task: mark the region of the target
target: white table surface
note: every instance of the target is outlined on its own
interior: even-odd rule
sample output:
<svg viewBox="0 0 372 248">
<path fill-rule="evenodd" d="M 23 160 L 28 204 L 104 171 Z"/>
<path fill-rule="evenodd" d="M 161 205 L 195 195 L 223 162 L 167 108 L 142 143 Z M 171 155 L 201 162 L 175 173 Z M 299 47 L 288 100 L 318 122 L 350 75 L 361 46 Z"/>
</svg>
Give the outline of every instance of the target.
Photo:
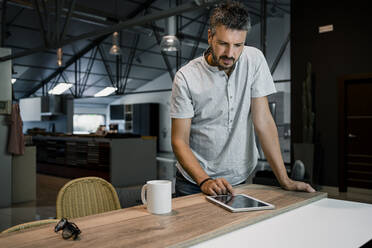
<svg viewBox="0 0 372 248">
<path fill-rule="evenodd" d="M 326 198 L 296 209 L 262 221 L 246 227 L 198 244 L 191 247 L 196 248 L 215 248 L 222 247 L 226 248 L 241 247 L 291 247 L 302 248 L 309 247 L 313 248 L 328 247 L 346 248 L 359 247 L 372 239 L 372 204 L 367 204 Z"/>
</svg>

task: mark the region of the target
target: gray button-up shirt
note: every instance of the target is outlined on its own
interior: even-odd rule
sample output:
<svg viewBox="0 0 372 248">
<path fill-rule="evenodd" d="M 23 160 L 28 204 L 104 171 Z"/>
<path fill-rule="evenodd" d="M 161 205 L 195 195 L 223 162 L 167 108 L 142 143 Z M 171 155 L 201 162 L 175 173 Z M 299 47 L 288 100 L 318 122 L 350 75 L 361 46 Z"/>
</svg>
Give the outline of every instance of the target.
<svg viewBox="0 0 372 248">
<path fill-rule="evenodd" d="M 225 72 L 208 64 L 203 55 L 191 61 L 176 73 L 172 89 L 170 118 L 192 118 L 189 143 L 192 151 L 207 174 L 212 178 L 223 177 L 231 184 L 235 185 L 245 181 L 256 165 L 258 156 L 250 108 L 251 104 L 251 98 L 265 96 L 276 92 L 272 77 L 263 54 L 256 48 L 245 46 L 241 55 L 237 62 L 229 78 Z M 192 179 L 183 169 L 181 165 L 177 163 L 178 168 L 185 178 L 194 183 Z"/>
</svg>

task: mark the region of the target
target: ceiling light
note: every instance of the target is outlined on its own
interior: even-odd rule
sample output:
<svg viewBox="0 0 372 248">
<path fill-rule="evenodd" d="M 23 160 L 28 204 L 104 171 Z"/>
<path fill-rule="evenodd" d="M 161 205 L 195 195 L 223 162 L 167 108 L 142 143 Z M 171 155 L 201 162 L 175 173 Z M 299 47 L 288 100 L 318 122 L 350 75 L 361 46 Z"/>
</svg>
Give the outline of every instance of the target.
<svg viewBox="0 0 372 248">
<path fill-rule="evenodd" d="M 48 91 L 49 94 L 58 95 L 62 94 L 64 92 L 73 86 L 71 85 L 73 84 L 64 83 L 60 83 L 53 88 L 53 89 Z"/>
<path fill-rule="evenodd" d="M 112 47 L 110 49 L 109 53 L 113 55 L 120 55 L 119 37 L 119 33 L 118 32 L 114 32 L 112 36 Z"/>
<path fill-rule="evenodd" d="M 117 90 L 117 88 L 113 87 L 106 87 L 106 88 L 100 91 L 95 94 L 94 93 L 94 97 L 98 97 L 107 96 L 111 94 Z"/>
<path fill-rule="evenodd" d="M 17 79 L 13 78 L 11 80 L 12 85 L 13 84 L 15 83 Z"/>
<path fill-rule="evenodd" d="M 63 53 L 62 48 L 58 48 L 57 51 L 57 64 L 60 68 L 62 65 L 62 61 Z"/>
<path fill-rule="evenodd" d="M 160 46 L 162 51 L 173 52 L 178 51 L 180 46 L 179 41 L 177 37 L 173 35 L 169 35 L 167 36 L 163 36 Z"/>
<path fill-rule="evenodd" d="M 167 19 L 167 24 L 166 22 L 167 28 L 167 35 L 163 36 L 162 40 L 160 44 L 160 49 L 163 51 L 171 52 L 178 51 L 180 48 L 180 43 L 177 37 L 176 36 L 176 32 L 177 28 L 176 23 L 176 17 L 174 16 L 172 16 Z"/>
</svg>

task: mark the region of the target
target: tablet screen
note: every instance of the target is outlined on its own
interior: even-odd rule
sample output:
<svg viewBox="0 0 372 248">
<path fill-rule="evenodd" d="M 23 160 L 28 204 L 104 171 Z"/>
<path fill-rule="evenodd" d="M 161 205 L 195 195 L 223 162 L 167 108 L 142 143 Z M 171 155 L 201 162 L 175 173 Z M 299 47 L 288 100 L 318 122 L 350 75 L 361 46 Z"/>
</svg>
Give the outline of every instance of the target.
<svg viewBox="0 0 372 248">
<path fill-rule="evenodd" d="M 266 204 L 258 201 L 256 201 L 256 200 L 243 195 L 218 195 L 220 196 L 215 196 L 213 197 L 214 199 L 223 203 L 233 208 L 246 208 L 261 207 L 270 206 Z"/>
</svg>

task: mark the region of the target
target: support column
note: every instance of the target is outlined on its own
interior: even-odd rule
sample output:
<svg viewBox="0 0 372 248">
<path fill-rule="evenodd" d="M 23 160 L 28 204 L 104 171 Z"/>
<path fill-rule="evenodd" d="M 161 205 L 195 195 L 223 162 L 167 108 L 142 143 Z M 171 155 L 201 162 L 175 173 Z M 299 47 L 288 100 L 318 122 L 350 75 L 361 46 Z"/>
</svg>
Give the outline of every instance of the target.
<svg viewBox="0 0 372 248">
<path fill-rule="evenodd" d="M 7 115 L 0 114 L 0 190 L 0 208 L 5 207 L 11 207 L 12 178 L 12 173 L 11 162 L 12 156 L 8 154 L 7 149 L 8 139 L 9 127 L 6 122 Z M 4 62 L 0 62 L 0 101 L 11 101 L 11 60 L 9 60 Z M 0 48 L 0 56 L 6 56 L 11 54 L 11 50 L 4 48 Z"/>
<path fill-rule="evenodd" d="M 266 57 L 266 32 L 267 12 L 267 1 L 265 0 L 261 0 L 261 50 L 265 57 Z"/>
<path fill-rule="evenodd" d="M 7 4 L 7 0 L 3 0 L 1 4 L 0 21 L 0 47 L 3 47 L 6 35 L 6 16 Z"/>
</svg>

